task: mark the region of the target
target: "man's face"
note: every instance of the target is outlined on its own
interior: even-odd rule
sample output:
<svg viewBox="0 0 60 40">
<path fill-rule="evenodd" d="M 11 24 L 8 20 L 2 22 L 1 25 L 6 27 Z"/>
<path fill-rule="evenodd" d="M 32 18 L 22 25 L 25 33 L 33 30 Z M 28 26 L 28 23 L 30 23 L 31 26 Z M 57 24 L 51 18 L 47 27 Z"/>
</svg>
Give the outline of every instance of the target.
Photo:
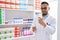
<svg viewBox="0 0 60 40">
<path fill-rule="evenodd" d="M 45 4 L 41 4 L 41 7 L 42 15 L 47 15 L 48 14 L 49 6 L 50 5 Z"/>
</svg>

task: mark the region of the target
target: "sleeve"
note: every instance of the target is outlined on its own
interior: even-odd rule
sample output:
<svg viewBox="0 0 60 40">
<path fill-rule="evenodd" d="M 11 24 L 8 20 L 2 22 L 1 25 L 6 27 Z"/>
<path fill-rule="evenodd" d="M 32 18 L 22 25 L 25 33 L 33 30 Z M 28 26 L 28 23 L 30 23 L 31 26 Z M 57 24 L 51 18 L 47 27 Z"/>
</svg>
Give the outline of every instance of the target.
<svg viewBox="0 0 60 40">
<path fill-rule="evenodd" d="M 56 19 L 52 20 L 50 24 L 46 24 L 48 25 L 43 29 L 48 33 L 50 34 L 54 34 L 54 33 L 56 29 L 56 20 L 54 20 Z"/>
</svg>

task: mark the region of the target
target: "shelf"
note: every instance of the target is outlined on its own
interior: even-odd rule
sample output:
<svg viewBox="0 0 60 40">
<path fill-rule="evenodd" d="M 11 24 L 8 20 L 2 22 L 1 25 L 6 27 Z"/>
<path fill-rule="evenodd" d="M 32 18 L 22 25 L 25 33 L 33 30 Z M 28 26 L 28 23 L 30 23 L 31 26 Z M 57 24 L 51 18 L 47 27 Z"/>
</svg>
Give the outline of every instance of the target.
<svg viewBox="0 0 60 40">
<path fill-rule="evenodd" d="M 14 39 L 18 39 L 23 38 L 34 37 L 36 35 L 31 35 L 29 36 L 24 36 L 16 38 L 11 38 Z"/>
<path fill-rule="evenodd" d="M 16 27 L 19 27 L 19 30 L 18 33 L 20 33 L 20 29 L 22 31 L 22 29 L 24 29 L 24 28 L 29 28 L 29 30 L 27 32 L 31 33 L 29 31 L 33 31 L 31 30 L 31 25 L 33 24 L 33 20 L 31 20 L 32 19 L 34 18 L 34 13 L 36 12 L 34 11 L 35 9 L 34 9 L 34 0 L 12 0 L 10 1 L 10 0 L 4 1 L 5 2 L 4 7 L 2 8 L 2 16 L 0 15 L 2 17 L 2 19 L 0 19 L 0 20 L 2 20 L 2 23 L 0 24 L 0 29 L 3 29 L 1 31 L 3 30 L 3 32 L 2 35 L 0 35 L 0 36 L 3 36 L 3 38 L 0 38 L 0 40 L 14 40 L 14 39 L 17 40 L 18 39 L 18 40 L 21 40 L 21 37 L 23 39 L 23 38 L 28 38 L 29 39 L 29 37 L 34 37 L 36 35 L 32 32 L 33 33 L 33 35 L 22 36 L 23 34 L 22 33 L 20 34 L 19 37 L 17 37 L 15 38 L 16 35 L 14 34 L 16 30 Z M 10 30 L 14 31 L 13 33 L 10 34 L 10 33 L 9 33 L 5 35 L 5 34 L 3 34 L 3 33 L 6 33 L 7 31 L 10 32 Z M 13 18 L 22 18 L 22 19 L 19 19 L 18 20 Z M 8 29 L 5 31 L 5 29 Z M 6 4 L 7 2 L 8 4 Z M 11 36 L 13 36 L 12 38 Z M 12 4 L 11 3 L 12 2 Z M 15 3 L 15 2 L 17 2 Z M 5 5 L 7 5 L 5 6 Z M 7 38 L 6 37 L 7 36 Z M 8 2 L 9 2 L 9 3 Z M 10 5 L 11 4 L 11 5 Z M 14 5 L 13 4 L 14 4 Z M 1 5 L 2 6 L 2 5 Z M 5 8 L 6 7 L 6 8 Z M 30 20 L 29 19 L 30 19 Z M 21 21 L 21 22 L 20 22 Z M 12 28 L 13 28 L 13 29 Z M 25 31 L 24 31 L 25 32 Z M 1 32 L 0 32 L 1 33 Z M 21 35 L 22 34 L 22 35 Z M 14 35 L 14 36 L 13 35 Z"/>
<path fill-rule="evenodd" d="M 0 24 L 0 26 L 3 25 L 30 25 L 32 23 L 27 23 L 29 24 Z"/>
<path fill-rule="evenodd" d="M 28 9 L 24 10 L 20 10 L 19 8 L 19 11 L 34 11 L 34 9 L 32 10 L 26 10 Z M 4 10 L 9 10 L 10 11 L 12 9 L 6 9 Z"/>
<path fill-rule="evenodd" d="M 36 35 L 32 35 L 28 36 L 24 36 L 16 38 L 9 38 L 5 40 L 10 40 L 8 39 L 13 40 L 14 40 L 22 38 L 34 37 Z M 4 40 L 6 39 L 1 39 Z"/>
<path fill-rule="evenodd" d="M 22 11 L 27 11 L 34 12 L 34 10 L 19 10 Z"/>
<path fill-rule="evenodd" d="M 21 11 L 25 11 L 28 12 L 26 11 L 34 12 L 34 8 L 33 10 L 22 10 L 18 9 Z M 5 9 L 8 10 L 10 11 L 10 9 Z"/>
</svg>

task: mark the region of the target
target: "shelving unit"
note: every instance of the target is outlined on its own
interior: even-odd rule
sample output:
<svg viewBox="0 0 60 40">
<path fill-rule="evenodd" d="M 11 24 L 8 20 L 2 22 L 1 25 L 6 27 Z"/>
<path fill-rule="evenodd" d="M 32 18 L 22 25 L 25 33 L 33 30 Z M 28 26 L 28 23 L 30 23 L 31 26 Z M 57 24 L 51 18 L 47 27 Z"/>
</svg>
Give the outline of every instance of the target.
<svg viewBox="0 0 60 40">
<path fill-rule="evenodd" d="M 16 26 L 20 28 L 19 30 L 20 33 L 22 29 L 26 27 L 31 27 L 31 25 L 33 21 L 33 15 L 34 15 L 34 12 L 33 11 L 7 10 L 6 9 L 4 10 L 5 13 L 4 13 L 5 16 L 3 18 L 6 18 L 4 19 L 4 22 L 2 22 L 2 24 L 0 24 L 0 27 L 3 31 L 5 28 L 11 29 L 11 28 L 15 28 Z M 22 22 L 20 22 L 21 19 L 18 18 L 22 18 L 23 19 Z M 17 38 L 22 38 L 22 35 L 20 37 L 17 37 Z M 27 37 L 29 37 L 30 35 L 27 35 L 26 33 Z M 14 19 L 14 18 L 17 18 L 18 20 Z M 32 19 L 30 22 L 29 19 Z M 31 36 L 34 34 L 32 33 Z M 5 38 L 6 40 L 8 39 L 8 36 L 7 39 Z M 23 37 L 26 37 L 26 36 L 23 36 Z M 5 40 L 2 38 L 2 40 Z M 7 36 L 5 33 L 4 35 L 6 35 Z M 17 23 L 15 23 L 16 21 Z M 28 32 L 28 30 L 26 30 Z M 11 34 L 8 34 L 11 35 Z M 24 20 L 24 19 L 26 19 Z M 13 34 L 14 35 L 14 33 Z M 14 12 L 13 11 L 14 11 Z M 13 15 L 14 15 L 14 16 Z M 3 29 L 2 28 L 3 28 Z M 31 32 L 32 32 L 32 31 Z M 19 34 L 20 35 L 20 34 Z"/>
<path fill-rule="evenodd" d="M 0 3 L 0 7 L 1 5 L 0 10 L 0 34 L 1 32 L 0 37 L 0 40 L 9 40 L 7 39 L 14 40 L 33 40 L 35 35 L 35 33 L 31 30 L 31 26 L 32 26 L 34 20 L 33 20 L 36 14 L 36 13 L 40 13 L 40 4 L 39 0 L 8 0 L 10 1 L 6 0 L 1 0 Z M 1 2 L 2 1 L 4 2 Z M 3 6 L 2 7 L 2 5 L 3 5 Z M 1 31 L 1 30 L 2 30 L 3 31 Z M 3 37 L 3 35 L 4 35 L 4 36 Z"/>
<path fill-rule="evenodd" d="M 32 40 L 29 38 L 34 36 L 33 30 L 32 32 L 31 28 L 32 23 L 33 25 L 34 12 L 34 8 L 35 10 L 34 5 L 34 1 L 36 0 L 8 0 L 10 1 L 6 0 L 1 0 L 0 3 L 0 40 L 9 40 L 7 39 L 14 40 L 23 40 L 24 37 L 24 40 Z M 2 5 L 3 3 L 3 7 Z M 7 3 L 8 3 L 8 4 L 7 5 Z M 11 5 L 10 6 L 10 4 L 11 4 Z"/>
</svg>

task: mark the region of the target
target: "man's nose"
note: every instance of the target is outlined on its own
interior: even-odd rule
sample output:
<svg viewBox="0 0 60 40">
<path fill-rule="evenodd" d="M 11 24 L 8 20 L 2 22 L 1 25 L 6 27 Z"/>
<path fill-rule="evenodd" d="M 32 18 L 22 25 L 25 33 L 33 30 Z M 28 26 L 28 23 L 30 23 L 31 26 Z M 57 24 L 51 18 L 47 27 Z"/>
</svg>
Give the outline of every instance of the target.
<svg viewBox="0 0 60 40">
<path fill-rule="evenodd" d="M 45 9 L 42 9 L 42 11 L 45 11 Z"/>
</svg>

